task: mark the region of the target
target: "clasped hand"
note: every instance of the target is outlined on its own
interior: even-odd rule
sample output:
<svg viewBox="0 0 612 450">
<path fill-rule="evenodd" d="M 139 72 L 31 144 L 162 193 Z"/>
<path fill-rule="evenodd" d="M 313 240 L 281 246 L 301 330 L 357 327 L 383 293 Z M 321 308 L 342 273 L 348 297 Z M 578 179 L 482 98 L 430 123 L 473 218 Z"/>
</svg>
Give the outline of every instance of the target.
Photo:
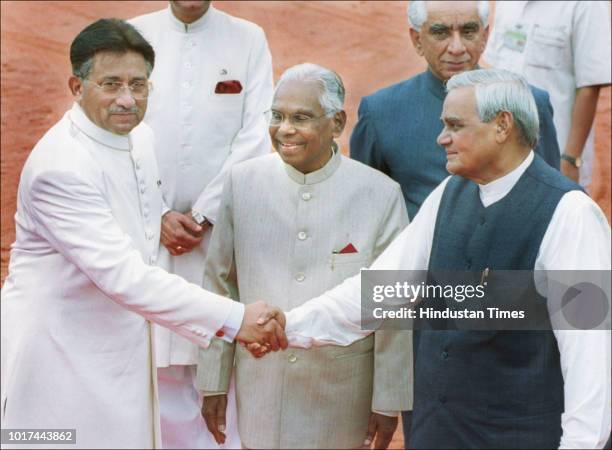
<svg viewBox="0 0 612 450">
<path fill-rule="evenodd" d="M 287 348 L 288 342 L 284 330 L 286 321 L 283 311 L 274 306 L 268 305 L 262 301 L 258 301 L 253 303 L 246 305 L 243 319 L 241 327 L 236 337 L 236 341 L 242 344 L 256 357 L 260 357 L 270 351 L 276 351 Z"/>
</svg>

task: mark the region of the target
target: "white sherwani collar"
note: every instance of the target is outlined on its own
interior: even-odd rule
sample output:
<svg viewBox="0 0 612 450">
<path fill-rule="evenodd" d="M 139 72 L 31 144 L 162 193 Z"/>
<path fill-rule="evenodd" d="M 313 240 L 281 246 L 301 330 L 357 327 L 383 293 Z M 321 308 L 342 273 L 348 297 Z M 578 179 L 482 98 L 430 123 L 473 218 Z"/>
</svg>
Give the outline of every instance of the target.
<svg viewBox="0 0 612 450">
<path fill-rule="evenodd" d="M 487 207 L 500 200 L 507 195 L 530 165 L 534 158 L 534 153 L 532 150 L 522 163 L 512 171 L 502 177 L 484 185 L 479 185 L 479 192 L 481 201 L 484 207 Z"/>
<path fill-rule="evenodd" d="M 310 185 L 319 183 L 324 181 L 330 177 L 337 170 L 341 163 L 341 155 L 336 145 L 332 146 L 332 156 L 328 162 L 321 168 L 316 171 L 306 174 L 304 174 L 288 164 L 284 164 L 287 173 L 292 180 L 301 185 Z"/>
<path fill-rule="evenodd" d="M 176 31 L 182 33 L 193 33 L 201 31 L 205 29 L 211 20 L 211 19 L 216 13 L 216 11 L 211 4 L 208 10 L 202 17 L 195 21 L 189 24 L 186 24 L 175 17 L 172 11 L 170 6 L 168 6 L 167 11 L 168 20 L 169 20 L 171 28 Z"/>
<path fill-rule="evenodd" d="M 75 102 L 71 110 L 67 113 L 71 122 L 78 130 L 97 143 L 115 150 L 126 151 L 130 151 L 130 140 L 129 135 L 117 135 L 101 128 L 92 122 L 86 115 L 80 106 Z"/>
</svg>

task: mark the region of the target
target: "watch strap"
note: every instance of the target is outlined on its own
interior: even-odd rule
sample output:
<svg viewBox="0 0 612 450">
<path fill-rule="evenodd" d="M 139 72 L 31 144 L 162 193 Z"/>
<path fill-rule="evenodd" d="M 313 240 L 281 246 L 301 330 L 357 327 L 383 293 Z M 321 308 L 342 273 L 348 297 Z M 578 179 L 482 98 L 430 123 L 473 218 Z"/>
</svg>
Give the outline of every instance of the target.
<svg viewBox="0 0 612 450">
<path fill-rule="evenodd" d="M 560 158 L 568 162 L 574 166 L 574 167 L 578 168 L 582 165 L 582 161 L 580 157 L 574 157 L 565 153 L 563 153 Z"/>
<path fill-rule="evenodd" d="M 209 222 L 210 225 L 210 222 L 205 216 L 200 213 L 196 211 L 192 211 L 191 213 L 194 220 L 198 225 L 202 226 Z"/>
</svg>

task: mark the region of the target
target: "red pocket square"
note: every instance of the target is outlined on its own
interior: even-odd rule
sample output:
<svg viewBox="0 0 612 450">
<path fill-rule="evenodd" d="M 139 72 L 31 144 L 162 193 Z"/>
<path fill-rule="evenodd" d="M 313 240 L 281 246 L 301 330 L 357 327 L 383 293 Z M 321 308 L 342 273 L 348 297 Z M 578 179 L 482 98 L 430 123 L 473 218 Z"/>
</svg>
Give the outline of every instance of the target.
<svg viewBox="0 0 612 450">
<path fill-rule="evenodd" d="M 227 80 L 225 81 L 219 81 L 215 88 L 215 94 L 239 94 L 242 90 L 242 86 L 239 80 Z"/>
<path fill-rule="evenodd" d="M 354 247 L 352 243 L 349 243 L 349 244 L 339 251 L 339 254 L 345 254 L 354 253 L 358 253 L 357 249 Z"/>
</svg>

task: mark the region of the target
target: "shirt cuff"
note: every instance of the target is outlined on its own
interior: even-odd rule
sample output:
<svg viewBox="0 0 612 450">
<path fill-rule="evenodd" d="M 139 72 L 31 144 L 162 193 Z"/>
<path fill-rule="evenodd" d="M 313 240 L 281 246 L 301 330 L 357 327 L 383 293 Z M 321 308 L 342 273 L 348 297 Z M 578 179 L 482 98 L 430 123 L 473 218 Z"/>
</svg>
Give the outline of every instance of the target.
<svg viewBox="0 0 612 450">
<path fill-rule="evenodd" d="M 220 337 L 227 342 L 232 343 L 241 327 L 244 314 L 245 307 L 241 302 L 234 301 L 231 308 L 230 313 L 222 329 L 223 335 Z"/>
<path fill-rule="evenodd" d="M 373 409 L 372 408 L 372 412 L 375 413 L 386 416 L 391 417 L 397 417 L 401 414 L 400 413 L 399 411 L 384 411 Z"/>
<path fill-rule="evenodd" d="M 227 395 L 227 392 L 223 392 L 221 391 L 217 392 L 213 391 L 200 391 L 203 397 L 215 396 L 222 395 Z"/>
</svg>

